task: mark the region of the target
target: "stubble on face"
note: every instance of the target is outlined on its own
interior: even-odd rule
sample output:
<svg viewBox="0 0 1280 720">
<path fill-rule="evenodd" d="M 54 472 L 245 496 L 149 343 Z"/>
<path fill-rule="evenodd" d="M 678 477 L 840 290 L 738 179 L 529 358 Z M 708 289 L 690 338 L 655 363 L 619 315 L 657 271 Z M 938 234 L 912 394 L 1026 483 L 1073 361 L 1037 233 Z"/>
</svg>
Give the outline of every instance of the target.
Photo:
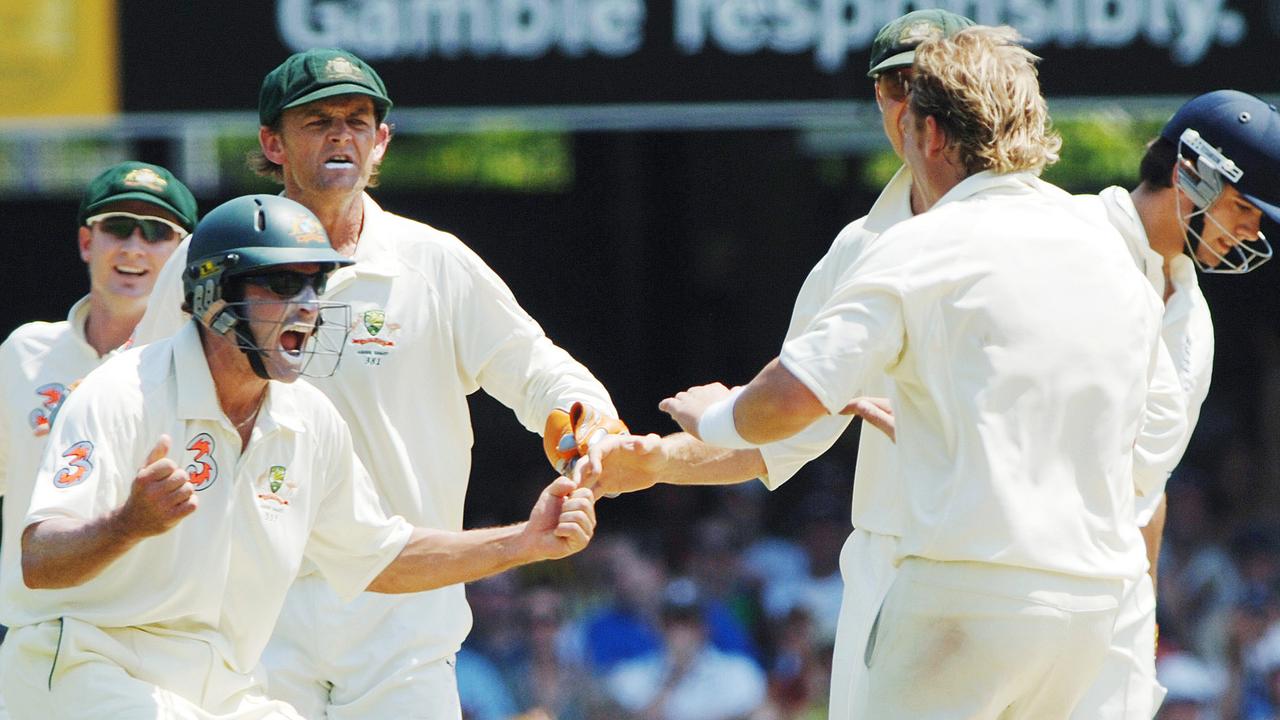
<svg viewBox="0 0 1280 720">
<path fill-rule="evenodd" d="M 282 165 L 287 196 L 296 198 L 314 195 L 355 195 L 364 191 L 382 158 L 390 134 L 386 125 L 378 123 L 372 99 L 363 95 L 343 95 L 316 101 L 300 107 L 284 110 L 277 133 L 273 131 L 270 149 L 277 157 L 267 156 Z"/>
</svg>

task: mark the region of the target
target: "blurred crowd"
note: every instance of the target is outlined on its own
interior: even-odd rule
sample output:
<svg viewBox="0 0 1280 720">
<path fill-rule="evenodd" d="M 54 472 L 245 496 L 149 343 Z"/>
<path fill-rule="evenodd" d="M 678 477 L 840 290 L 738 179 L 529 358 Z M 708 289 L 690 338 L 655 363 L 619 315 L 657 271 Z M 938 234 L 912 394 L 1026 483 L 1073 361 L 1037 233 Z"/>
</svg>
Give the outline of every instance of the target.
<svg viewBox="0 0 1280 720">
<path fill-rule="evenodd" d="M 457 662 L 460 691 L 469 720 L 628 720 L 825 719 L 832 646 L 843 585 L 838 566 L 841 547 L 848 534 L 852 468 L 835 457 L 810 464 L 776 494 L 757 483 L 712 489 L 656 488 L 648 525 L 613 527 L 603 518 L 599 535 L 588 550 L 569 561 L 522 569 L 467 586 L 476 624 Z M 1159 676 L 1169 693 L 1157 718 L 1164 720 L 1280 720 L 1280 515 L 1275 492 L 1276 457 L 1280 455 L 1270 403 L 1280 382 L 1262 382 L 1259 428 L 1242 429 L 1229 404 L 1208 404 L 1195 442 L 1168 486 L 1168 519 L 1159 570 Z M 601 502 L 630 504 L 634 497 Z"/>
</svg>

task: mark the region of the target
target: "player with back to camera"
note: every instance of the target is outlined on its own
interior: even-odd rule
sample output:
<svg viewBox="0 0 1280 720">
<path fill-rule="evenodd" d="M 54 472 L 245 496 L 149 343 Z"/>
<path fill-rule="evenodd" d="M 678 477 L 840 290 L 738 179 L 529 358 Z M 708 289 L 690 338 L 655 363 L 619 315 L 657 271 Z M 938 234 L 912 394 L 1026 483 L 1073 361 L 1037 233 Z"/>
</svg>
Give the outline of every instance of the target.
<svg viewBox="0 0 1280 720">
<path fill-rule="evenodd" d="M 318 49 L 293 54 L 264 78 L 259 97 L 260 149 L 250 160 L 256 171 L 283 184 L 285 196 L 306 205 L 321 220 L 334 250 L 355 262 L 334 272 L 323 298 L 352 306 L 351 334 L 344 361 L 333 377 L 312 381 L 332 401 L 351 429 L 357 455 L 369 470 L 384 506 L 419 526 L 454 531 L 461 530 L 473 441 L 467 396 L 480 388 L 512 409 L 527 430 L 543 433 L 546 451 L 559 472 L 565 473 L 581 448 L 600 434 L 623 430 L 606 390 L 583 366 L 550 341 L 501 280 L 474 252 L 452 235 L 382 210 L 368 193 L 390 141 L 388 92 L 377 72 L 349 51 Z M 304 716 L 355 719 L 405 717 L 456 719 L 461 713 L 453 667 L 454 657 L 473 620 L 461 583 L 412 595 L 363 594 L 351 603 L 338 596 L 310 566 L 304 565 L 264 658 L 273 695 L 291 702 Z M 138 330 L 139 343 L 171 334 L 184 320 L 175 300 L 186 251 L 180 247 L 158 282 L 156 296 Z"/>
<path fill-rule="evenodd" d="M 1244 274 L 1270 259 L 1273 250 L 1260 229 L 1261 218 L 1280 219 L 1280 118 L 1275 108 L 1250 94 L 1222 89 L 1199 96 L 1180 107 L 1148 146 L 1140 166 L 1140 183 L 1132 192 L 1113 186 L 1096 195 L 1080 196 L 1081 207 L 1104 218 L 1118 229 L 1133 260 L 1163 299 L 1162 338 L 1170 352 L 1186 407 L 1187 428 L 1175 451 L 1162 462 L 1137 469 L 1150 475 L 1154 490 L 1136 500 L 1136 518 L 1146 544 L 1148 571 L 1127 584 L 1108 661 L 1072 716 L 1078 720 L 1147 719 L 1154 717 L 1165 693 L 1155 674 L 1157 569 L 1165 514 L 1164 482 L 1185 451 L 1209 388 L 1214 347 L 1211 315 L 1197 281 L 1196 269 L 1208 273 Z M 894 431 L 892 409 L 884 399 L 859 404 L 859 412 L 891 437 Z"/>
<path fill-rule="evenodd" d="M 196 226 L 197 203 L 188 188 L 163 167 L 129 160 L 103 169 L 87 186 L 78 209 L 78 246 L 89 275 L 89 293 L 72 306 L 64 322 L 30 322 L 14 330 L 0 348 L 0 445 L 0 494 L 4 494 L 4 536 L 0 544 L 0 621 L 9 626 L 14 620 L 15 595 L 22 587 L 19 554 L 19 534 L 48 434 L 63 402 L 79 380 L 119 350 L 142 315 L 159 271 L 180 240 Z M 1 707 L 0 717 L 8 717 Z"/>
<path fill-rule="evenodd" d="M 845 583 L 833 660 L 829 718 L 847 720 L 867 718 L 864 652 L 872 623 L 895 574 L 897 548 L 906 524 L 906 508 L 893 444 L 880 433 L 860 433 L 852 509 L 853 530 L 841 553 L 840 566 Z M 583 483 L 598 485 L 600 492 L 627 492 L 646 488 L 657 482 L 680 484 L 717 484 L 743 482 L 759 476 L 772 489 L 787 481 L 799 468 L 831 447 L 850 422 L 848 414 L 822 418 L 792 437 L 750 449 L 733 450 L 708 446 L 685 432 L 661 438 L 636 436 L 607 440 L 592 451 L 594 462 L 583 466 Z M 927 208 L 908 163 L 893 177 L 866 217 L 847 225 L 807 278 L 796 301 L 786 340 L 790 341 L 806 331 L 846 273 L 876 244 L 881 233 Z M 907 109 L 907 88 L 913 72 L 914 48 L 927 39 L 948 36 L 973 22 L 943 10 L 923 10 L 907 14 L 881 28 L 873 44 L 869 74 L 875 81 L 875 96 L 891 146 L 901 157 L 903 137 L 899 120 Z M 1153 385 L 1141 447 L 1145 461 L 1162 462 L 1176 443 L 1181 414 L 1171 364 L 1161 364 L 1161 382 Z M 871 395 L 887 394 L 891 384 L 888 376 L 868 376 L 859 393 Z M 865 402 L 850 404 L 850 413 Z"/>
<path fill-rule="evenodd" d="M 332 249 L 318 219 L 299 203 L 278 196 L 254 195 L 231 200 L 208 213 L 189 242 L 183 304 L 195 317 L 171 338 L 120 353 L 86 378 L 65 404 L 52 431 L 21 535 L 22 577 L 29 590 L 15 614 L 16 626 L 4 646 L 0 681 L 17 717 L 116 720 L 302 718 L 288 703 L 267 698 L 259 659 L 304 558 L 345 601 L 363 592 L 412 593 L 477 579 L 526 563 L 565 556 L 586 547 L 595 527 L 592 493 L 561 477 L 544 490 L 526 522 L 507 527 L 454 532 L 420 527 L 385 513 L 353 449 L 349 429 L 326 396 L 297 378 L 331 373 L 347 340 L 349 306 L 318 300 L 334 270 L 352 262 Z"/>
<path fill-rule="evenodd" d="M 974 27 L 917 46 L 905 111 L 898 118 L 904 158 L 927 211 L 888 229 L 843 273 L 827 302 L 749 385 L 731 392 L 720 384 L 692 389 L 662 402 L 662 408 L 709 444 L 744 449 L 787 438 L 840 411 L 874 378 L 887 374 L 900 417 L 896 478 L 903 493 L 903 532 L 894 549 L 899 568 L 859 658 L 867 667 L 866 700 L 855 718 L 1065 718 L 1102 664 L 1124 581 L 1142 567 L 1142 542 L 1135 526 L 1120 520 L 1133 512 L 1133 446 L 1146 419 L 1152 379 L 1161 363 L 1157 299 L 1146 281 L 1127 267 L 1096 268 L 1099 259 L 1124 259 L 1114 228 L 1076 213 L 1069 195 L 1037 178 L 1042 167 L 1055 160 L 1059 140 L 1051 133 L 1031 54 L 1016 44 L 1013 30 Z M 592 450 L 591 472 L 608 468 L 612 443 Z M 1087 330 L 1098 342 L 1079 347 L 1070 340 Z M 1171 415 L 1167 434 L 1178 435 L 1184 421 Z M 922 667 L 929 667 L 929 683 L 918 682 Z"/>
</svg>

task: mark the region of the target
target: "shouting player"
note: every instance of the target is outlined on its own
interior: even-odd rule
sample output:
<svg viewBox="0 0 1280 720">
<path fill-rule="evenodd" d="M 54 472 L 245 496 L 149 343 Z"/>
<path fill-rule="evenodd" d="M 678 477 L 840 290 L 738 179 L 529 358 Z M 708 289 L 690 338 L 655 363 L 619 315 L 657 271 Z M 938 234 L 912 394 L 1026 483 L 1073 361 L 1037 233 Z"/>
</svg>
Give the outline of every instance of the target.
<svg viewBox="0 0 1280 720">
<path fill-rule="evenodd" d="M 605 430 L 621 429 L 607 392 L 584 367 L 549 340 L 500 279 L 474 252 L 452 235 L 382 210 L 366 192 L 387 150 L 391 131 L 385 120 L 391 102 L 381 77 L 357 56 L 341 50 L 309 50 L 291 56 L 264 78 L 259 98 L 260 152 L 252 161 L 257 171 L 284 184 L 284 195 L 305 205 L 319 218 L 335 251 L 355 262 L 334 272 L 323 299 L 351 304 L 353 311 L 346 358 L 334 377 L 314 381 L 350 425 L 357 454 L 369 470 L 384 506 L 419 526 L 452 531 L 461 530 L 473 438 L 466 396 L 481 388 L 512 409 L 527 430 L 544 433 L 549 455 L 563 473 L 581 444 Z M 473 620 L 461 584 L 410 595 L 364 594 L 351 603 L 336 594 L 310 566 L 304 566 L 265 658 L 273 695 L 290 701 L 307 717 L 364 718 L 416 717 L 455 720 L 461 715 L 452 660 Z M 184 322 L 175 300 L 187 252 L 181 247 L 167 266 L 138 334 L 139 343 L 168 335 Z"/>
<path fill-rule="evenodd" d="M 318 300 L 334 269 L 352 264 L 330 246 L 317 217 L 286 197 L 256 195 L 234 199 L 208 213 L 190 243 L 183 304 L 196 318 L 168 339 L 121 353 L 86 378 L 64 406 L 50 436 L 27 516 L 21 523 L 22 578 L 30 589 L 13 612 L 17 625 L 4 645 L 0 682 L 18 717 L 196 720 L 303 717 L 286 703 L 266 698 L 258 660 L 304 559 L 344 602 L 367 590 L 380 593 L 413 593 L 474 580 L 521 564 L 568 555 L 587 546 L 595 525 L 591 493 L 560 477 L 544 490 L 527 522 L 507 527 L 457 532 L 418 527 L 385 513 L 355 453 L 347 425 L 324 395 L 296 378 L 330 373 L 348 337 L 349 306 Z"/>
</svg>

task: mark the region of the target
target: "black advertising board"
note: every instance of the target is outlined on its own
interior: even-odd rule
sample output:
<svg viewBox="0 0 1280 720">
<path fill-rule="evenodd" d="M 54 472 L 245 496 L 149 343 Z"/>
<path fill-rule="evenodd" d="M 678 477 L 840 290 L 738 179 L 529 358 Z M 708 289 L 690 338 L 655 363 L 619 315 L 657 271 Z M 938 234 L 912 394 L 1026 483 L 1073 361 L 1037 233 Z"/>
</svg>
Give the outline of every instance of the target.
<svg viewBox="0 0 1280 720">
<path fill-rule="evenodd" d="M 1227 86 L 1268 94 L 1280 90 L 1280 81 L 1269 66 L 1280 36 L 1280 0 L 976 0 L 921 2 L 886 0 L 259 0 L 229 3 L 222 0 L 120 0 L 119 13 L 125 111 L 252 109 L 258 85 L 263 75 L 289 53 L 306 47 L 341 46 L 360 54 L 381 72 L 397 105 L 404 107 L 506 107 L 632 103 L 706 103 L 865 99 L 870 89 L 864 76 L 870 41 L 881 24 L 909 10 L 942 5 L 985 24 L 1012 24 L 1044 58 L 1041 82 L 1048 96 L 1187 95 Z"/>
</svg>

